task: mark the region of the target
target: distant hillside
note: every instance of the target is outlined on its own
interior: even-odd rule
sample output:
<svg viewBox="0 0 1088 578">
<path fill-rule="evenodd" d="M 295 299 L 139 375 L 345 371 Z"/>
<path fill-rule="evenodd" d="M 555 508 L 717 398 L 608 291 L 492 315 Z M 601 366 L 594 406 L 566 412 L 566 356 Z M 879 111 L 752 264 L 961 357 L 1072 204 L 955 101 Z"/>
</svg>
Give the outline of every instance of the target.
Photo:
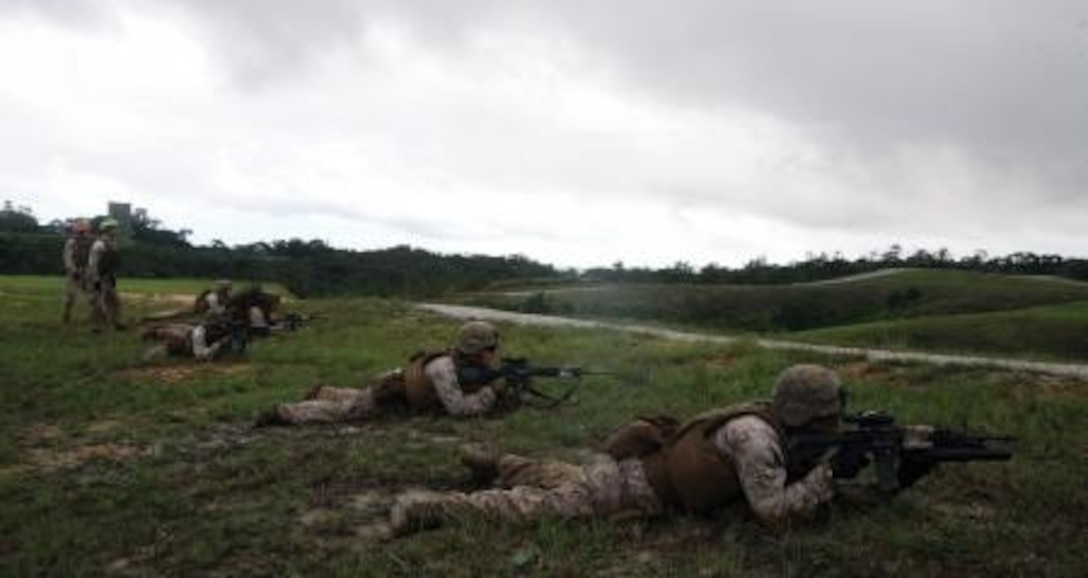
<svg viewBox="0 0 1088 578">
<path fill-rule="evenodd" d="M 606 284 L 513 292 L 474 293 L 460 298 L 462 302 L 528 312 L 555 313 L 592 317 L 625 318 L 678 323 L 730 332 L 756 332 L 763 333 L 806 330 L 870 322 L 943 315 L 1005 311 L 1088 299 L 1088 283 L 1070 282 L 1044 282 L 1030 277 L 958 271 L 906 270 L 895 274 L 861 277 L 838 283 L 779 285 L 639 284 Z"/>
</svg>

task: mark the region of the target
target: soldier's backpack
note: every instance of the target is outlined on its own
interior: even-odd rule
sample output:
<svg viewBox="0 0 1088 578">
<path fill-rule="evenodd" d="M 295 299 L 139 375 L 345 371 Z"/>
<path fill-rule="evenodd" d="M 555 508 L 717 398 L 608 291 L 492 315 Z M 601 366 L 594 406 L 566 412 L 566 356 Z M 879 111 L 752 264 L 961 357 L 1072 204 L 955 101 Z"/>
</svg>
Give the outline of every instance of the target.
<svg viewBox="0 0 1088 578">
<path fill-rule="evenodd" d="M 618 428 L 608 436 L 600 446 L 602 451 L 617 460 L 621 460 L 634 457 L 642 457 L 665 447 L 671 438 L 679 429 L 680 423 L 677 419 L 666 415 L 642 415 Z"/>
</svg>

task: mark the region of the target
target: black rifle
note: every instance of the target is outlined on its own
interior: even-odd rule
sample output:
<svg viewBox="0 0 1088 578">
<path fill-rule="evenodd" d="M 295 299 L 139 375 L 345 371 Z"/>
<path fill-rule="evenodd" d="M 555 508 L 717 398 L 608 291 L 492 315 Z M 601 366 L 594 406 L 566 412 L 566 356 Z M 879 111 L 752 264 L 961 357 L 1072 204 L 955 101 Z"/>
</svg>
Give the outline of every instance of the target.
<svg viewBox="0 0 1088 578">
<path fill-rule="evenodd" d="M 466 367 L 458 369 L 458 378 L 461 383 L 467 385 L 484 385 L 500 378 L 505 379 L 508 395 L 517 400 L 526 394 L 544 400 L 543 408 L 549 409 L 561 404 L 572 396 L 580 383 L 582 376 L 589 375 L 606 375 L 612 372 L 589 371 L 577 366 L 531 366 L 526 358 L 503 358 L 499 368 Z M 549 395 L 533 386 L 532 381 L 534 377 L 546 377 L 575 381 L 568 389 L 558 396 Z"/>
<path fill-rule="evenodd" d="M 315 320 L 320 319 L 322 315 L 316 314 L 308 314 L 289 312 L 284 315 L 283 319 L 276 322 L 276 324 L 290 331 L 295 331 Z"/>
<path fill-rule="evenodd" d="M 891 494 L 909 486 L 928 473 L 940 462 L 1005 461 L 1011 459 L 1013 438 L 1006 436 L 974 435 L 965 431 L 921 426 L 901 426 L 896 424 L 894 417 L 884 411 L 868 411 L 844 417 L 844 421 L 851 426 L 843 432 L 830 435 L 803 435 L 791 437 L 791 456 L 818 456 L 834 450 L 831 465 L 835 478 L 854 478 L 870 463 L 875 465 L 878 488 L 883 492 Z"/>
</svg>

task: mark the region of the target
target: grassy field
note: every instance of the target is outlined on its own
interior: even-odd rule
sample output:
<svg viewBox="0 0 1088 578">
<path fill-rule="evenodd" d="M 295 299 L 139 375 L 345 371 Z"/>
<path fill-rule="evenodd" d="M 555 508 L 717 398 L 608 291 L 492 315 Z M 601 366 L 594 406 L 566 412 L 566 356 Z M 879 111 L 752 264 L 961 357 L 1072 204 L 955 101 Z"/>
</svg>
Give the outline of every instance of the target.
<svg viewBox="0 0 1088 578">
<path fill-rule="evenodd" d="M 462 296 L 464 303 L 521 311 L 670 324 L 676 326 L 734 334 L 764 335 L 782 339 L 845 345 L 863 345 L 942 352 L 965 352 L 998 355 L 1016 354 L 1033 359 L 1080 361 L 1088 357 L 1088 284 L 1068 280 L 952 271 L 910 271 L 840 283 L 776 286 L 634 285 L 535 289 L 524 292 L 486 292 Z"/>
<path fill-rule="evenodd" d="M 546 364 L 574 364 L 617 371 L 615 376 L 586 378 L 573 402 L 550 411 L 526 409 L 502 419 L 461 420 L 422 418 L 333 427 L 250 429 L 252 416 L 274 402 L 294 400 L 311 384 L 356 385 L 420 348 L 442 347 L 452 336 L 458 323 L 412 309 L 401 302 L 365 299 L 294 302 L 291 309 L 325 315 L 300 331 L 255 343 L 244 360 L 220 364 L 140 363 L 143 348 L 133 331 L 92 336 L 86 325 L 59 327 L 59 281 L 0 278 L 8 322 L 0 340 L 0 541 L 0 575 L 21 576 L 316 576 L 495 576 L 1083 576 L 1085 572 L 1088 460 L 1088 388 L 1081 382 L 1016 373 L 909 365 L 873 365 L 854 359 L 765 351 L 743 344 L 727 348 L 591 330 L 501 326 L 505 351 Z M 779 370 L 799 361 L 828 363 L 848 381 L 855 408 L 888 408 L 905 422 L 960 425 L 1018 436 L 1017 455 L 1010 463 L 949 465 L 884 506 L 835 505 L 811 524 L 779 537 L 763 529 L 740 506 L 715 519 L 544 521 L 520 527 L 471 518 L 436 531 L 390 541 L 380 535 L 392 495 L 409 487 L 465 488 L 470 480 L 458 463 L 458 444 L 487 439 L 527 455 L 583 459 L 581 450 L 636 413 L 650 411 L 686 416 L 713 406 L 765 395 Z M 206 282 L 146 286 L 147 294 L 170 295 L 204 286 Z M 132 317 L 168 304 L 148 296 L 128 299 Z M 135 292 L 139 284 L 124 282 L 123 290 Z"/>
<path fill-rule="evenodd" d="M 883 348 L 947 352 L 981 352 L 997 355 L 1088 363 L 1088 300 L 1064 304 L 990 313 L 951 315 L 867 323 L 790 334 L 789 338 L 808 342 Z"/>
</svg>

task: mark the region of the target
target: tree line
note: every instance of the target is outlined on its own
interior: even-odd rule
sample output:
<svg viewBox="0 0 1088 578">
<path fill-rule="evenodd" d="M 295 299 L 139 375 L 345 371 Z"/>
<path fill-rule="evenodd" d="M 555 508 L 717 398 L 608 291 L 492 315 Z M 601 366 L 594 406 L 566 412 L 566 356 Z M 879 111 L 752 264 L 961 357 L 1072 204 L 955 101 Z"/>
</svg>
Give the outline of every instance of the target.
<svg viewBox="0 0 1088 578">
<path fill-rule="evenodd" d="M 956 269 L 1013 274 L 1053 275 L 1088 281 L 1088 261 L 1027 252 L 992 257 L 980 251 L 958 259 L 945 249 L 907 253 L 898 245 L 854 259 L 822 253 L 788 264 L 773 264 L 760 257 L 737 269 L 711 264 L 697 269 L 684 261 L 659 269 L 624 266 L 622 262 L 583 271 L 564 270 L 517 255 L 502 256 L 441 254 L 403 245 L 379 250 L 361 251 L 334 248 L 319 240 L 289 239 L 230 246 L 218 241 L 200 247 L 189 242 L 190 230 L 172 230 L 138 209 L 120 242 L 122 276 L 153 278 L 189 277 L 233 279 L 237 281 L 279 282 L 298 296 L 374 295 L 379 296 L 420 297 L 487 288 L 504 283 L 559 282 L 783 284 L 816 281 L 894 267 Z M 5 202 L 0 212 L 0 274 L 59 274 L 60 254 L 67 223 L 58 219 L 41 225 L 29 208 Z"/>
<path fill-rule="evenodd" d="M 940 269 L 1023 275 L 1048 275 L 1088 281 L 1088 260 L 1052 254 L 1039 254 L 1031 252 L 1016 252 L 1006 255 L 991 256 L 981 250 L 967 256 L 956 257 L 948 250 L 943 248 L 933 251 L 922 248 L 906 254 L 900 245 L 893 245 L 887 250 L 848 259 L 840 253 L 830 255 L 826 253 L 810 254 L 805 260 L 783 264 L 768 263 L 764 258 L 753 259 L 740 268 L 730 268 L 712 263 L 698 269 L 686 262 L 678 262 L 668 267 L 658 269 L 625 267 L 621 261 L 608 268 L 593 268 L 582 273 L 581 278 L 604 282 L 685 283 L 767 285 L 813 282 L 893 268 Z"/>
<path fill-rule="evenodd" d="M 121 277 L 162 278 L 185 277 L 208 278 L 227 278 L 243 282 L 277 282 L 298 296 L 363 295 L 417 297 L 483 288 L 494 281 L 557 277 L 560 273 L 553 267 L 535 262 L 523 256 L 444 255 L 402 245 L 374 251 L 358 251 L 333 248 L 322 241 L 294 239 L 252 243 L 230 247 L 218 240 L 202 247 L 189 242 L 190 230 L 172 231 L 140 209 L 132 214 L 130 230 L 124 231 L 118 241 L 120 258 L 119 273 Z M 0 212 L 0 274 L 60 274 L 62 246 L 68 223 L 57 219 L 42 226 L 27 207 L 15 207 L 8 201 Z M 106 217 L 90 218 L 93 226 Z"/>
</svg>

